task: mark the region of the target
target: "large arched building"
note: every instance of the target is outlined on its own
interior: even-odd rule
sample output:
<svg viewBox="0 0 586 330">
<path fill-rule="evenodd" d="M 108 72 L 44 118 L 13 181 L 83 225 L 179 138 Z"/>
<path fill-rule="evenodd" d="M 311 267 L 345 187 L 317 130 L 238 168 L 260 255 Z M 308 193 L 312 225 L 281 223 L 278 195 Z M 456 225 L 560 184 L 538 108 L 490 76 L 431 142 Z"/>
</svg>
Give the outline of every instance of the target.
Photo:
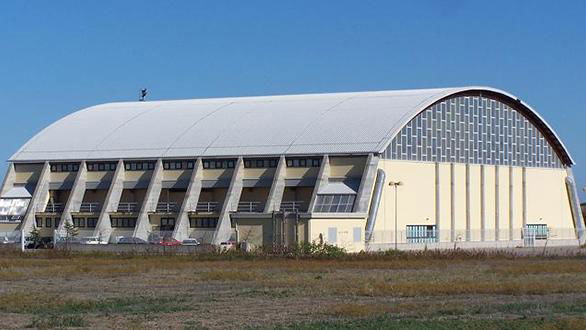
<svg viewBox="0 0 586 330">
<path fill-rule="evenodd" d="M 253 245 L 290 244 L 303 241 L 323 241 L 355 251 L 367 248 L 435 246 L 458 243 L 462 246 L 518 246 L 530 241 L 548 240 L 549 244 L 576 244 L 584 240 L 584 223 L 571 170 L 573 160 L 555 132 L 530 106 L 506 92 L 486 87 L 457 88 L 143 102 L 114 103 L 95 106 L 70 114 L 38 133 L 10 158 L 8 170 L 1 189 L 0 232 L 30 231 L 36 226 L 46 237 L 62 231 L 66 221 L 78 226 L 82 236 L 94 236 L 115 243 L 120 237 L 131 236 L 146 239 L 166 234 L 180 240 L 190 237 L 214 244 L 229 240 L 246 241 Z"/>
</svg>

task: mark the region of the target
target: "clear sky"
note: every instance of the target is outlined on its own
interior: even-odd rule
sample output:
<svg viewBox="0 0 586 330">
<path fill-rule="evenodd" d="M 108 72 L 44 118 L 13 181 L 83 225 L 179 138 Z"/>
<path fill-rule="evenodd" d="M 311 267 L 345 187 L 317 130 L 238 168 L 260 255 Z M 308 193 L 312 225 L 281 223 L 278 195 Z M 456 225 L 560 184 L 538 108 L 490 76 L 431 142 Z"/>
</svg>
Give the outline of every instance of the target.
<svg viewBox="0 0 586 330">
<path fill-rule="evenodd" d="M 440 87 L 471 85 L 488 85 L 509 91 L 536 108 L 561 136 L 578 164 L 575 171 L 580 188 L 586 185 L 585 109 L 586 79 L 586 1 L 468 1 L 446 0 L 424 1 L 317 1 L 210 1 L 17 1 L 1 0 L 0 6 L 0 109 L 2 124 L 0 132 L 0 159 L 5 160 L 40 129 L 63 116 L 83 107 L 111 101 L 136 100 L 140 87 L 149 87 L 149 100 L 187 98 Z M 6 166 L 3 162 L 0 169 L 4 174 Z"/>
</svg>

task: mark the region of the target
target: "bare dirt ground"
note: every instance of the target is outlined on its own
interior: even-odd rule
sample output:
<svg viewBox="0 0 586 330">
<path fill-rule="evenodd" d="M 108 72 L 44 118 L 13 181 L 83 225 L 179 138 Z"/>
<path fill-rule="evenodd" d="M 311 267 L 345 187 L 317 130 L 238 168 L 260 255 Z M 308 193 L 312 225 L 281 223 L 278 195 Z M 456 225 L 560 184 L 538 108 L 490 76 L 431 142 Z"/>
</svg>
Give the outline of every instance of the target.
<svg viewBox="0 0 586 330">
<path fill-rule="evenodd" d="M 511 251 L 486 253 L 466 252 L 442 252 L 394 253 L 349 256 L 338 258 L 295 258 L 238 255 L 155 255 L 79 253 L 62 254 L 43 251 L 24 255 L 13 251 L 0 251 L 0 328 L 56 328 L 73 327 L 135 329 L 168 328 L 172 329 L 231 328 L 461 328 L 541 328 L 586 329 L 586 254 L 583 248 L 543 254 L 543 251 Z"/>
</svg>

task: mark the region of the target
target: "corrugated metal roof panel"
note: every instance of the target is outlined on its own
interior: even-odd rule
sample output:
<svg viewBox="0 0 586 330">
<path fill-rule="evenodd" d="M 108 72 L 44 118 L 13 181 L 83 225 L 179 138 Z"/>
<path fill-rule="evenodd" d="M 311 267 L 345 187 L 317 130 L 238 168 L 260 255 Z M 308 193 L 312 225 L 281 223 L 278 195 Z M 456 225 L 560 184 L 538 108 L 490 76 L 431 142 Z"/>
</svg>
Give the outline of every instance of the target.
<svg viewBox="0 0 586 330">
<path fill-rule="evenodd" d="M 381 152 L 403 125 L 418 113 L 438 100 L 451 94 L 473 90 L 486 90 L 514 97 L 499 90 L 483 87 L 388 91 L 229 98 L 170 101 L 114 103 L 91 107 L 74 113 L 58 121 L 41 131 L 11 157 L 11 161 L 25 161 L 136 158 L 215 156 L 347 153 Z"/>
</svg>

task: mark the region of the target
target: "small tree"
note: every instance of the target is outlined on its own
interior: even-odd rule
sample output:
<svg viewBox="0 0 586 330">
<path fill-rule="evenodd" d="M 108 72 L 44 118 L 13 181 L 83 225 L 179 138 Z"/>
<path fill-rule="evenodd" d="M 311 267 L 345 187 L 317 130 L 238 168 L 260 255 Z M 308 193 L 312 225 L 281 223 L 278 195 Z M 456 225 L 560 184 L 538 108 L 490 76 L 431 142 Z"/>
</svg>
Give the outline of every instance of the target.
<svg viewBox="0 0 586 330">
<path fill-rule="evenodd" d="M 67 251 L 69 248 L 69 244 L 72 238 L 76 237 L 79 233 L 79 232 L 78 228 L 74 226 L 74 224 L 69 221 L 65 221 L 64 226 L 66 233 L 65 241 Z"/>
<path fill-rule="evenodd" d="M 33 245 L 33 248 L 37 248 L 41 245 L 42 239 L 40 234 L 40 230 L 38 228 L 34 227 L 29 234 L 29 238 Z"/>
</svg>

